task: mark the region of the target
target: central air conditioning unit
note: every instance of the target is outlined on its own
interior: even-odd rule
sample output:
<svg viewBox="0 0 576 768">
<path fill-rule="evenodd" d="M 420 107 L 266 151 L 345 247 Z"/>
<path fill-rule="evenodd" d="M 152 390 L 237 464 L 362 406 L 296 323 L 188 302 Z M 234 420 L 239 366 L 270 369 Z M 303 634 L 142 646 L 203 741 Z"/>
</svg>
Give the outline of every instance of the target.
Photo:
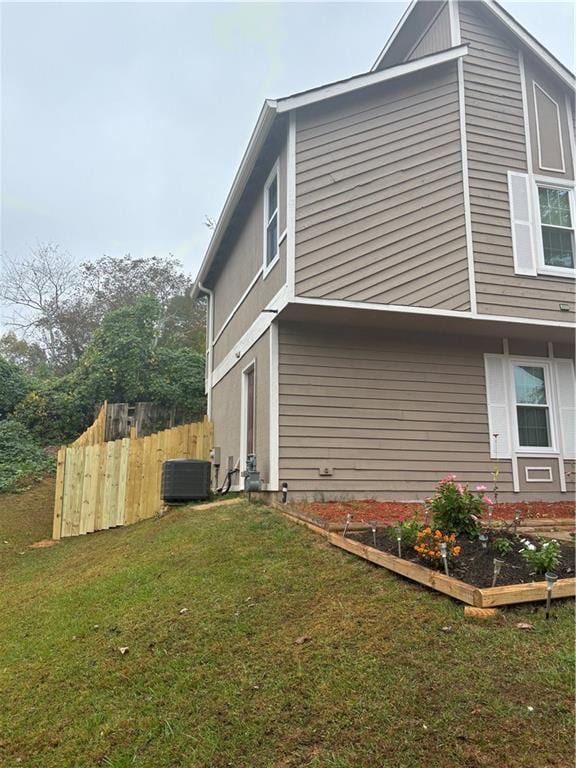
<svg viewBox="0 0 576 768">
<path fill-rule="evenodd" d="M 211 472 L 211 462 L 202 460 L 180 459 L 167 460 L 163 465 L 161 488 L 161 499 L 167 503 L 203 500 L 210 498 Z"/>
</svg>

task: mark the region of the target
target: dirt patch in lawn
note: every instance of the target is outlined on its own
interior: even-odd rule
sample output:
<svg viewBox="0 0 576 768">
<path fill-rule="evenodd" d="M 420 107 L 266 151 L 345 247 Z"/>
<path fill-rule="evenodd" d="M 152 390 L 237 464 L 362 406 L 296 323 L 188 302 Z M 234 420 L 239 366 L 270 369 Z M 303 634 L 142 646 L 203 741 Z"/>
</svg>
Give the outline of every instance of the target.
<svg viewBox="0 0 576 768">
<path fill-rule="evenodd" d="M 504 562 L 496 586 L 530 583 L 544 580 L 544 575 L 534 575 L 520 553 L 522 546 L 520 537 L 512 534 L 499 533 L 498 538 L 507 538 L 512 544 L 512 550 L 505 555 L 498 555 L 489 542 L 485 550 L 480 542 L 457 539 L 461 549 L 460 554 L 449 567 L 449 574 L 473 586 L 480 588 L 491 587 L 495 557 Z M 350 532 L 347 537 L 363 544 L 398 557 L 398 544 L 395 536 L 391 535 L 385 530 L 377 530 L 374 535 L 371 530 Z M 574 578 L 574 546 L 569 543 L 560 543 L 562 561 L 555 571 L 560 578 Z M 439 570 L 430 566 L 418 556 L 413 547 L 406 546 L 402 547 L 402 559 L 417 563 L 432 570 Z M 444 572 L 442 567 L 439 572 Z"/>
<path fill-rule="evenodd" d="M 298 504 L 299 509 L 307 515 L 316 516 L 332 522 L 344 523 L 348 513 L 352 513 L 354 522 L 364 522 L 375 521 L 379 523 L 391 524 L 411 518 L 415 515 L 422 519 L 424 507 L 422 503 L 410 502 L 378 501 L 371 498 L 362 500 L 329 502 L 317 502 Z M 519 510 L 523 519 L 556 519 L 574 517 L 576 513 L 574 501 L 547 502 L 539 501 L 523 502 L 501 503 L 493 508 L 493 519 L 512 520 Z"/>
</svg>

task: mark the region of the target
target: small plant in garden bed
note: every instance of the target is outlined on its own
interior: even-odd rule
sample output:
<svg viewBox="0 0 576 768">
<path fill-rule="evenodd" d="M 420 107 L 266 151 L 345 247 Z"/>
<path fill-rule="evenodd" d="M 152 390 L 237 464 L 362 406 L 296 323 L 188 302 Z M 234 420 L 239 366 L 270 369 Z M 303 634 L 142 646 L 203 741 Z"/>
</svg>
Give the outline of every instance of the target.
<svg viewBox="0 0 576 768">
<path fill-rule="evenodd" d="M 496 552 L 501 556 L 505 556 L 511 552 L 514 546 L 512 541 L 508 538 L 500 537 L 495 539 L 493 546 Z"/>
<path fill-rule="evenodd" d="M 421 524 L 415 514 L 414 517 L 410 520 L 399 522 L 395 530 L 400 537 L 403 545 L 409 547 L 413 547 L 416 543 L 419 532 L 421 528 Z"/>
<path fill-rule="evenodd" d="M 470 490 L 467 485 L 456 482 L 456 475 L 447 475 L 438 482 L 436 491 L 433 497 L 427 500 L 427 508 L 431 513 L 434 527 L 446 532 L 470 538 L 476 538 L 479 528 L 479 521 L 487 507 L 493 504 L 492 500 L 485 495 L 486 486 L 477 486 L 474 491 Z"/>
<path fill-rule="evenodd" d="M 542 542 L 538 544 L 526 539 L 521 539 L 524 546 L 519 552 L 534 574 L 543 574 L 549 571 L 556 571 L 562 558 L 559 543 L 555 540 L 550 540 Z"/>
<path fill-rule="evenodd" d="M 441 544 L 444 543 L 447 545 L 447 557 L 449 561 L 452 561 L 460 555 L 461 547 L 457 544 L 455 534 L 444 534 L 438 529 L 434 531 L 428 526 L 417 533 L 416 542 L 414 548 L 417 553 L 419 558 L 430 564 L 440 567 L 442 563 Z"/>
</svg>

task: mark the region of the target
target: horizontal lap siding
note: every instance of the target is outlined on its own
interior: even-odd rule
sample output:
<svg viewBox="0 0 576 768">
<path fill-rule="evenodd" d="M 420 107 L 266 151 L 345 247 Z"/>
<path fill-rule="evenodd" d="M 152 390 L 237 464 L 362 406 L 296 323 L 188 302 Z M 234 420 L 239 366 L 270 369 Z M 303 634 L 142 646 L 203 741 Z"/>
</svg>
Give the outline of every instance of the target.
<svg viewBox="0 0 576 768">
<path fill-rule="evenodd" d="M 296 154 L 296 294 L 309 297 L 456 309 L 469 309 L 456 71 L 452 65 L 415 78 L 407 78 L 303 110 L 297 115 Z"/>
<path fill-rule="evenodd" d="M 519 276 L 514 271 L 507 176 L 509 170 L 527 172 L 526 145 L 520 74 L 517 48 L 471 3 L 460 3 L 460 14 L 462 41 L 470 43 L 469 53 L 464 59 L 466 115 L 472 228 L 478 311 L 482 313 L 566 321 L 571 315 L 559 312 L 559 302 L 574 307 L 573 283 L 564 278 Z"/>
<path fill-rule="evenodd" d="M 456 339 L 408 338 L 384 332 L 377 334 L 357 329 L 352 333 L 337 329 L 311 329 L 301 324 L 280 325 L 280 480 L 287 481 L 292 492 L 303 494 L 354 495 L 401 499 L 426 498 L 440 477 L 450 471 L 466 482 L 490 484 L 492 465 L 489 455 L 489 440 L 483 358 L 483 351 L 500 351 L 498 343 L 473 340 L 465 345 Z M 510 462 L 502 462 L 501 490 L 511 491 Z M 333 477 L 319 477 L 319 467 L 332 467 Z"/>
</svg>

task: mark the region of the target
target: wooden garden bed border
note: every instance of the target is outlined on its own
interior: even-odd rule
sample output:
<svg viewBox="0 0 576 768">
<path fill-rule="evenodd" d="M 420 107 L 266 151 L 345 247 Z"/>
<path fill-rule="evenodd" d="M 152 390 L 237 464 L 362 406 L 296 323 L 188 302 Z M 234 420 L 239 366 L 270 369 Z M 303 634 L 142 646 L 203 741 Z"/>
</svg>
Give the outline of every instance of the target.
<svg viewBox="0 0 576 768">
<path fill-rule="evenodd" d="M 546 583 L 542 582 L 502 586 L 490 588 L 479 588 L 455 578 L 438 572 L 345 537 L 326 521 L 323 526 L 315 519 L 278 505 L 281 512 L 291 520 L 326 538 L 330 545 L 340 548 L 375 564 L 470 605 L 481 608 L 485 608 L 536 601 L 546 600 Z M 576 578 L 566 578 L 557 580 L 552 593 L 552 599 L 576 597 Z M 348 530 L 369 529 L 367 525 L 351 527 Z M 342 526 L 337 527 L 342 531 Z"/>
</svg>

